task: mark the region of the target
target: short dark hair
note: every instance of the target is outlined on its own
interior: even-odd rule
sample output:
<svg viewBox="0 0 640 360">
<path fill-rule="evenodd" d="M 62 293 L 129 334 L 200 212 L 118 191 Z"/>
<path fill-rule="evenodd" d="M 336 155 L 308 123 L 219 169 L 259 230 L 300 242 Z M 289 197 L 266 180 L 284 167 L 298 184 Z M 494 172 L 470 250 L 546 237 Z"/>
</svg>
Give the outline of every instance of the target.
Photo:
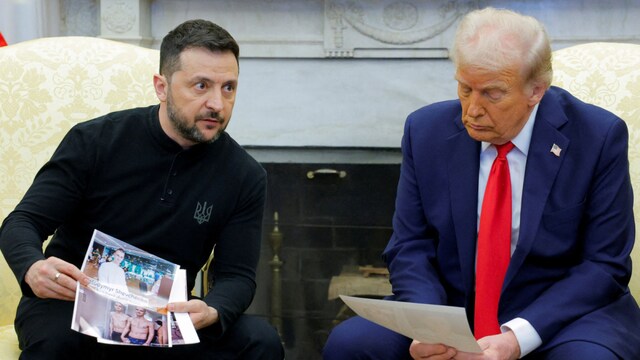
<svg viewBox="0 0 640 360">
<path fill-rule="evenodd" d="M 159 70 L 161 74 L 169 78 L 176 71 L 180 70 L 180 55 L 182 51 L 191 48 L 204 48 L 214 52 L 220 52 L 231 51 L 239 64 L 239 46 L 233 37 L 223 28 L 218 25 L 206 20 L 198 19 L 186 21 L 179 25 L 165 36 L 162 41 L 160 49 L 160 59 Z"/>
</svg>

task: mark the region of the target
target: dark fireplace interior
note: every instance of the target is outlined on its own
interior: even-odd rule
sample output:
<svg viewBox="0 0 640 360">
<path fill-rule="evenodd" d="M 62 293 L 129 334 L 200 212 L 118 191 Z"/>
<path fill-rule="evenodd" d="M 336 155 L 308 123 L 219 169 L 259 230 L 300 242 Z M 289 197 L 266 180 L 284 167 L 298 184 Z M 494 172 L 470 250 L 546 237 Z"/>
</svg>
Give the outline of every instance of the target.
<svg viewBox="0 0 640 360">
<path fill-rule="evenodd" d="M 332 277 L 340 274 L 343 269 L 369 265 L 383 268 L 381 254 L 391 234 L 391 223 L 400 165 L 399 149 L 367 151 L 361 159 L 347 151 L 348 156 L 326 154 L 318 160 L 295 159 L 291 162 L 260 160 L 268 175 L 268 188 L 263 229 L 263 244 L 257 279 L 258 285 L 256 296 L 248 313 L 266 317 L 279 329 L 285 348 L 287 359 L 320 359 L 322 347 L 343 305 L 340 299 L 328 300 L 328 289 Z"/>
</svg>

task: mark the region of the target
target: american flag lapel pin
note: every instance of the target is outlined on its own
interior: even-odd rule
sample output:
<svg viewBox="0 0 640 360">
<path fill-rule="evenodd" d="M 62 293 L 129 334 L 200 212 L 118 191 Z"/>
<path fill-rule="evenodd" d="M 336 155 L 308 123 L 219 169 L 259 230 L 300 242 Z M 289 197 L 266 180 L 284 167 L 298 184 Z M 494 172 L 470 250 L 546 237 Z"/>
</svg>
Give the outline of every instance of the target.
<svg viewBox="0 0 640 360">
<path fill-rule="evenodd" d="M 557 157 L 559 157 L 562 149 L 556 144 L 554 143 L 551 148 L 550 151 L 552 153 Z"/>
</svg>

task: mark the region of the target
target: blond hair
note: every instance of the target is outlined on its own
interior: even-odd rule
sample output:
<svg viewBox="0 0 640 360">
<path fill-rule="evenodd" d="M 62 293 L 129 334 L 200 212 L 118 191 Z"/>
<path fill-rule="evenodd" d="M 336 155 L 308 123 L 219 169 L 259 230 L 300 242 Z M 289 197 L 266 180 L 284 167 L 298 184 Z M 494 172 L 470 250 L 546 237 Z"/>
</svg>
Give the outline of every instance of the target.
<svg viewBox="0 0 640 360">
<path fill-rule="evenodd" d="M 549 39 L 543 25 L 533 17 L 520 14 L 510 10 L 490 8 L 469 12 L 462 20 L 457 30 L 452 50 L 451 58 L 456 68 L 465 67 L 472 67 L 490 71 L 497 71 L 513 65 L 522 65 L 522 75 L 527 83 L 541 83 L 548 87 L 551 83 L 553 74 L 551 61 L 552 53 Z"/>
</svg>

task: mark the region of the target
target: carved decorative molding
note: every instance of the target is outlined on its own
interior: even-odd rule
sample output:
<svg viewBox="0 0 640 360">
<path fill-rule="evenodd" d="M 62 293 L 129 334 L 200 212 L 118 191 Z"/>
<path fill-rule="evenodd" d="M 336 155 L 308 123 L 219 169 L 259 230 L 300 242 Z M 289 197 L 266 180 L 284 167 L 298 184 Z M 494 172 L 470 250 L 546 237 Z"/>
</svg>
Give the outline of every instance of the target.
<svg viewBox="0 0 640 360">
<path fill-rule="evenodd" d="M 148 46 L 152 43 L 151 30 L 151 21 L 150 0 L 100 0 L 100 13 L 99 17 L 100 27 L 100 37 L 111 39 L 144 46 Z"/>
<path fill-rule="evenodd" d="M 120 0 L 121 1 L 110 2 L 106 2 L 102 8 L 101 19 L 102 24 L 109 30 L 115 33 L 123 34 L 132 30 L 137 19 L 137 14 L 130 1 L 126 1 Z"/>
<path fill-rule="evenodd" d="M 486 6 L 507 7 L 538 18 L 545 24 L 555 47 L 562 47 L 590 41 L 604 41 L 640 43 L 634 21 L 640 10 L 628 2 L 620 2 L 605 8 L 600 0 L 583 0 L 579 2 L 560 2 L 553 0 L 539 0 L 534 7 L 523 1 L 467 0 L 217 0 L 58 0 L 64 10 L 61 24 L 68 29 L 62 33 L 93 35 L 148 46 L 158 47 L 162 38 L 174 26 L 187 19 L 199 17 L 211 20 L 230 30 L 241 45 L 243 57 L 258 58 L 447 58 L 457 23 L 464 14 L 473 9 Z M 574 26 L 567 26 L 565 16 L 571 13 Z M 83 19 L 92 15 L 93 27 Z M 153 34 L 151 28 L 152 14 L 154 23 Z"/>
<path fill-rule="evenodd" d="M 359 57 L 359 48 L 362 57 L 447 57 L 448 40 L 452 37 L 445 34 L 466 13 L 477 6 L 477 1 L 443 0 L 426 2 L 422 1 L 392 1 L 358 2 L 351 0 L 325 0 L 325 54 L 329 57 Z"/>
</svg>

